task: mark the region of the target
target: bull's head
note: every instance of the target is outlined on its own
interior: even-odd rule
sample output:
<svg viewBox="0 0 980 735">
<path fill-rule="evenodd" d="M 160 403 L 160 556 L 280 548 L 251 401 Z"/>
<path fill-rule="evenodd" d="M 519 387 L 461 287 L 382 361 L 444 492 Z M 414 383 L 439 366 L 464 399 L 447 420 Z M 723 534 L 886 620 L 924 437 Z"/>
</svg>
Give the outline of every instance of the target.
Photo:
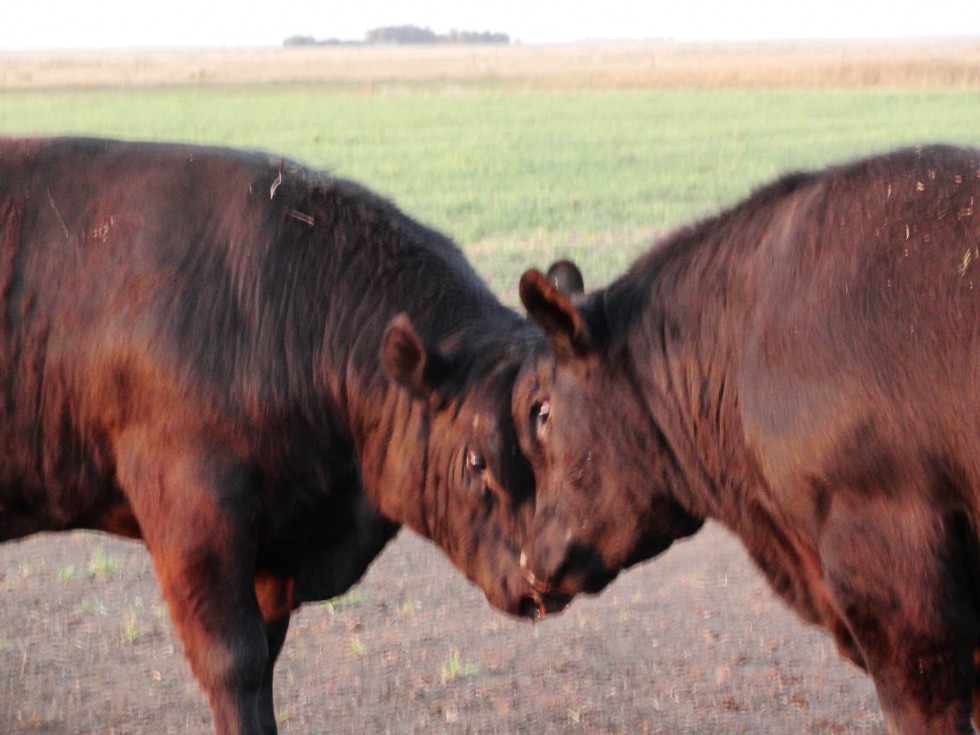
<svg viewBox="0 0 980 735">
<path fill-rule="evenodd" d="M 539 591 L 561 596 L 600 591 L 621 569 L 665 550 L 673 541 L 696 531 L 702 523 L 685 512 L 672 493 L 671 453 L 640 392 L 638 377 L 625 340 L 613 337 L 597 297 L 575 303 L 542 273 L 531 269 L 520 281 L 521 298 L 530 315 L 546 332 L 549 340 L 527 359 L 514 386 L 513 416 L 522 450 L 531 462 L 536 479 L 536 507 L 523 560 L 526 576 Z"/>
<path fill-rule="evenodd" d="M 520 548 L 533 508 L 533 473 L 518 448 L 510 410 L 512 391 L 522 351 L 499 337 L 486 342 L 472 340 L 464 347 L 436 349 L 425 344 L 405 314 L 394 318 L 384 337 L 381 356 L 385 372 L 400 393 L 396 401 L 403 413 L 396 416 L 386 453 L 387 481 L 382 483 L 379 505 L 384 514 L 432 539 L 467 576 L 482 588 L 491 604 L 513 615 L 536 617 L 562 608 L 567 600 L 534 589 L 520 568 Z M 403 493 L 405 475 L 420 478 L 421 495 Z"/>
</svg>

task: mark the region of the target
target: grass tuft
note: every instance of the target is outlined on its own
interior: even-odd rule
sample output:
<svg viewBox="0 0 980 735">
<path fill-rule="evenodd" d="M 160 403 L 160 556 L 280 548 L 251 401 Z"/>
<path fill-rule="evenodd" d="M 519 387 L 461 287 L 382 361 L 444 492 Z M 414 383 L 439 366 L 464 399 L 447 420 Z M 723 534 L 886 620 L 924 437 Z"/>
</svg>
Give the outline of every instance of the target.
<svg viewBox="0 0 980 735">
<path fill-rule="evenodd" d="M 464 678 L 477 675 L 482 672 L 482 666 L 477 662 L 465 661 L 460 658 L 458 650 L 451 649 L 445 662 L 440 669 L 441 680 L 445 683 L 453 681 L 460 678 Z"/>
<path fill-rule="evenodd" d="M 116 557 L 112 555 L 106 555 L 104 547 L 100 546 L 94 553 L 88 566 L 88 574 L 96 579 L 103 580 L 116 575 L 119 570 L 118 561 Z"/>
</svg>

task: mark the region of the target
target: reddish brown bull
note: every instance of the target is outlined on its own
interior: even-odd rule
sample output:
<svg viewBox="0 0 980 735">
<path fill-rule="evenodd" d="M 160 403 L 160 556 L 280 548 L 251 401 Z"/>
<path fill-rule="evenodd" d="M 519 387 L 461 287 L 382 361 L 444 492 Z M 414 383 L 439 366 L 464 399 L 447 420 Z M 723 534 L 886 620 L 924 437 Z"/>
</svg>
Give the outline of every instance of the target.
<svg viewBox="0 0 980 735">
<path fill-rule="evenodd" d="M 62 139 L 0 141 L 0 541 L 44 530 L 91 528 L 143 539 L 192 669 L 208 696 L 219 735 L 276 733 L 271 679 L 292 610 L 304 602 L 332 597 L 352 586 L 402 523 L 433 540 L 503 610 L 523 616 L 558 603 L 533 593 L 520 571 L 514 539 L 532 494 L 531 472 L 515 448 L 509 396 L 521 356 L 538 331 L 496 300 L 448 239 L 408 218 L 388 202 L 353 184 L 273 156 L 197 147 Z"/>
<path fill-rule="evenodd" d="M 530 359 L 517 382 L 514 410 L 522 446 L 534 467 L 539 488 L 525 570 L 538 589 L 560 596 L 600 590 L 625 567 L 657 554 L 713 517 L 738 534 L 775 589 L 806 619 L 831 631 L 843 653 L 872 675 L 892 735 L 970 734 L 971 698 L 977 690 L 976 660 L 980 633 L 980 151 L 932 146 L 893 153 L 824 171 L 785 177 L 727 212 L 674 234 L 642 256 L 621 278 L 574 304 L 537 271 L 527 272 L 521 282 L 521 300 L 550 336 L 550 344 Z"/>
</svg>

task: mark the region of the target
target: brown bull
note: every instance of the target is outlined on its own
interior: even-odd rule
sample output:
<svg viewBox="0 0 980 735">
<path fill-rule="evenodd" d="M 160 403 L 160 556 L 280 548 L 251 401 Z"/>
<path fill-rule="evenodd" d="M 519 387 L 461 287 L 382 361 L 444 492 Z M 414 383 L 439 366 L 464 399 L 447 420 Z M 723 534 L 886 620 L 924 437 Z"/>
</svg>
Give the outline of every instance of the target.
<svg viewBox="0 0 980 735">
<path fill-rule="evenodd" d="M 820 172 L 786 177 L 724 213 L 674 234 L 642 256 L 621 278 L 574 304 L 536 270 L 524 274 L 520 295 L 529 312 L 550 334 L 550 344 L 529 359 L 516 386 L 514 412 L 522 445 L 534 468 L 538 485 L 535 518 L 525 559 L 526 573 L 540 591 L 561 596 L 600 591 L 623 568 L 664 551 L 673 541 L 696 532 L 706 519 L 717 519 L 739 536 L 772 585 L 801 616 L 830 630 L 842 653 L 873 676 L 890 734 L 897 735 L 964 735 L 971 732 L 971 700 L 978 688 L 975 660 L 980 632 L 980 150 L 930 147 L 896 152 Z"/>
<path fill-rule="evenodd" d="M 401 214 L 392 204 L 353 184 L 273 156 L 197 147 L 71 139 L 0 141 L 0 542 L 44 530 L 92 528 L 144 540 L 192 669 L 209 698 L 218 735 L 275 734 L 272 673 L 294 607 L 337 595 L 356 582 L 402 523 L 434 540 L 501 610 L 524 616 L 558 603 L 534 593 L 521 573 L 514 539 L 533 490 L 529 468 L 515 449 L 509 393 L 522 356 L 539 331 L 496 300 L 448 239 Z"/>
</svg>

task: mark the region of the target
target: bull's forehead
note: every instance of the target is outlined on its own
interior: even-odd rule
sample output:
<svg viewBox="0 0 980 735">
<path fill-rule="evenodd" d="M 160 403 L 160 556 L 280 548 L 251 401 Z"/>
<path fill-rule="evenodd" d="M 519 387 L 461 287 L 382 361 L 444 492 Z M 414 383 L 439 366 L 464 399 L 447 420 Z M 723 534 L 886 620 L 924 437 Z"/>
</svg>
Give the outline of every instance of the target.
<svg viewBox="0 0 980 735">
<path fill-rule="evenodd" d="M 470 427 L 473 432 L 477 434 L 486 434 L 498 432 L 500 428 L 500 419 L 499 414 L 510 406 L 494 406 L 489 409 L 475 409 L 470 421 Z"/>
<path fill-rule="evenodd" d="M 488 376 L 483 380 L 473 386 L 465 402 L 466 407 L 473 412 L 475 420 L 491 421 L 509 407 L 510 399 L 516 377 L 516 371 L 504 374 L 498 372 Z"/>
<path fill-rule="evenodd" d="M 538 352 L 523 368 L 520 378 L 533 389 L 538 390 L 543 383 L 550 384 L 555 373 L 561 366 L 553 350 L 549 348 Z"/>
</svg>

